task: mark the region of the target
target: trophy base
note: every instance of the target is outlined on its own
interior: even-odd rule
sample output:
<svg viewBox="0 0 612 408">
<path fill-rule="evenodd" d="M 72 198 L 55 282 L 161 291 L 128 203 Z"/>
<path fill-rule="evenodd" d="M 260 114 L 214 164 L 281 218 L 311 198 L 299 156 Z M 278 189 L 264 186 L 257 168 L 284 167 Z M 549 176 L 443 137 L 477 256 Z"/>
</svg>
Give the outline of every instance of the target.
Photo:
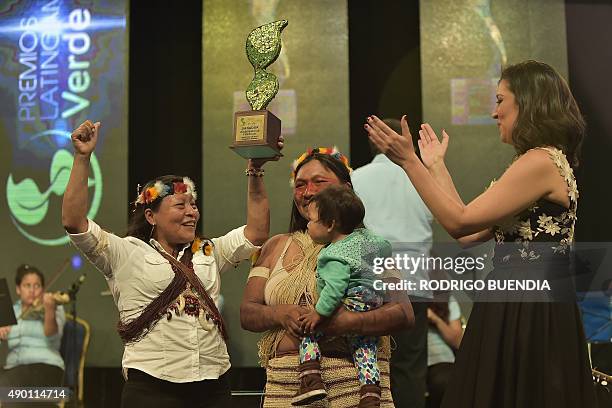
<svg viewBox="0 0 612 408">
<path fill-rule="evenodd" d="M 278 149 L 275 149 L 266 144 L 264 145 L 246 145 L 242 146 L 238 145 L 233 145 L 229 147 L 237 153 L 237 154 L 246 159 L 254 159 L 279 157 L 283 156 Z"/>
<path fill-rule="evenodd" d="M 281 132 L 281 121 L 273 114 L 269 111 L 265 110 L 260 110 L 256 111 L 248 111 L 236 112 L 234 116 L 234 143 L 229 147 L 243 158 L 250 159 L 254 159 L 273 158 L 282 156 L 278 148 L 278 142 Z"/>
</svg>

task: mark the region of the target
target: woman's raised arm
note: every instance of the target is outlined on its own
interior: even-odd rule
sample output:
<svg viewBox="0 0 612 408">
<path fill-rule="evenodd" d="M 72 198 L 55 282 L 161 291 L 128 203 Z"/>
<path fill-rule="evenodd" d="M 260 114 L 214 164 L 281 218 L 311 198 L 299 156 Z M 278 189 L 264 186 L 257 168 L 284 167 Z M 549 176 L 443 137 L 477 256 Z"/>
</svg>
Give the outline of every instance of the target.
<svg viewBox="0 0 612 408">
<path fill-rule="evenodd" d="M 534 150 L 527 152 L 517 159 L 496 183 L 473 201 L 464 206 L 457 202 L 435 182 L 432 176 L 416 155 L 405 117 L 402 118 L 403 136 L 397 134 L 379 119 L 374 116 L 368 118 L 366 128 L 371 141 L 393 161 L 404 169 L 421 197 L 436 218 L 454 239 L 480 232 L 516 214 L 541 198 L 552 192 L 551 188 L 559 177 L 557 170 L 545 152 Z"/>
<path fill-rule="evenodd" d="M 263 180 L 263 171 L 262 166 L 268 161 L 275 161 L 279 160 L 280 156 L 273 157 L 275 158 L 255 159 L 249 160 L 247 170 L 248 181 L 247 204 L 247 218 L 246 227 L 244 232 L 247 239 L 255 245 L 261 245 L 269 238 L 270 220 L 269 202 Z M 278 143 L 279 150 L 283 149 L 283 137 L 280 135 Z"/>
<path fill-rule="evenodd" d="M 63 196 L 62 213 L 62 224 L 67 231 L 72 234 L 85 232 L 88 227 L 87 217 L 88 203 L 88 179 L 91 154 L 95 148 L 97 142 L 100 122 L 93 123 L 87 120 L 74 131 L 71 136 L 72 143 L 75 150 L 73 164 L 67 186 Z"/>
<path fill-rule="evenodd" d="M 465 205 L 455 186 L 451 176 L 445 164 L 445 156 L 447 151 L 449 140 L 449 136 L 444 129 L 442 132 L 442 142 L 440 142 L 437 136 L 429 124 L 422 124 L 418 134 L 420 138 L 418 142 L 422 161 L 435 181 L 448 196 L 464 209 Z M 490 229 L 486 229 L 479 232 L 456 238 L 460 245 L 465 248 L 485 242 L 493 238 L 493 234 Z"/>
</svg>

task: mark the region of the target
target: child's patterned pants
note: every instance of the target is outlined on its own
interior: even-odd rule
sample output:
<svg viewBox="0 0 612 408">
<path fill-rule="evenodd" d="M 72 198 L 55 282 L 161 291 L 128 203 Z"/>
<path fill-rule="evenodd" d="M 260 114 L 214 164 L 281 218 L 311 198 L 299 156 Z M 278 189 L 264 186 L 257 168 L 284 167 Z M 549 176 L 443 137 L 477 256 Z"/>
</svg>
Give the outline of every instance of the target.
<svg viewBox="0 0 612 408">
<path fill-rule="evenodd" d="M 370 384 L 374 384 L 378 385 L 380 381 L 380 373 L 377 362 L 377 348 L 378 338 L 373 336 L 356 336 L 347 336 L 353 355 L 354 363 L 358 371 L 358 378 L 361 385 Z M 371 290 L 361 286 L 349 290 L 346 297 L 343 300 L 343 304 L 348 310 L 358 312 L 365 312 L 378 307 L 383 303 L 381 297 Z M 322 336 L 322 333 L 316 333 L 312 335 L 304 337 L 301 342 L 299 352 L 300 363 L 321 359 L 321 353 L 319 348 L 318 341 Z"/>
</svg>

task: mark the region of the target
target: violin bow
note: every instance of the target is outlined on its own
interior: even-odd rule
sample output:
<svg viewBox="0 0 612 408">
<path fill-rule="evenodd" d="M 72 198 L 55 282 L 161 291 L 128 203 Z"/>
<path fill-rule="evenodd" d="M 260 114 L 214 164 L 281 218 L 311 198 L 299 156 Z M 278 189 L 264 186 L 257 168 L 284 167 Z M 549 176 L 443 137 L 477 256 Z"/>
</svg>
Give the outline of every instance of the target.
<svg viewBox="0 0 612 408">
<path fill-rule="evenodd" d="M 49 281 L 45 288 L 45 291 L 50 288 L 67 268 L 70 263 L 70 258 L 66 258 L 62 264 L 55 273 Z"/>
</svg>

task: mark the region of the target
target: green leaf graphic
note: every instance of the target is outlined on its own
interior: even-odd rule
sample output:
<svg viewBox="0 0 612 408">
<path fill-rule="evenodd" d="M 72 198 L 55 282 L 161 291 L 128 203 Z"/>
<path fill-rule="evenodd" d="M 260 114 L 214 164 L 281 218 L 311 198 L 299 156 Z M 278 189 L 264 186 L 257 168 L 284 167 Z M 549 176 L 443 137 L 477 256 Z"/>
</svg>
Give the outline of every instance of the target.
<svg viewBox="0 0 612 408">
<path fill-rule="evenodd" d="M 27 239 L 39 245 L 52 246 L 68 245 L 69 239 L 63 230 L 56 237 L 48 238 L 39 237 L 28 231 L 25 227 L 39 224 L 48 214 L 48 202 L 52 193 L 62 197 L 64 193 L 68 182 L 73 160 L 72 154 L 66 150 L 60 149 L 53 156 L 49 170 L 50 185 L 42 194 L 33 179 L 24 179 L 16 184 L 13 177 L 10 173 L 7 180 L 6 197 L 12 215 L 11 219 L 16 229 Z M 95 220 L 101 202 L 103 186 L 101 168 L 96 156 L 91 154 L 91 175 L 88 179 L 88 187 L 93 188 L 93 193 L 87 217 Z M 57 137 L 63 137 L 70 141 L 70 132 L 56 129 L 48 129 L 32 136 L 30 140 L 35 140 L 40 138 Z M 57 214 L 51 214 L 50 217 L 57 217 Z"/>
<path fill-rule="evenodd" d="M 12 214 L 21 223 L 29 226 L 37 224 L 43 220 L 47 212 L 48 206 L 48 194 L 41 194 L 35 182 L 28 177 L 15 185 L 12 175 L 9 175 L 7 183 L 7 201 Z"/>
<path fill-rule="evenodd" d="M 66 150 L 62 149 L 56 152 L 53 157 L 50 170 L 50 188 L 55 195 L 61 196 L 64 194 L 69 178 L 73 162 L 73 155 Z"/>
</svg>

